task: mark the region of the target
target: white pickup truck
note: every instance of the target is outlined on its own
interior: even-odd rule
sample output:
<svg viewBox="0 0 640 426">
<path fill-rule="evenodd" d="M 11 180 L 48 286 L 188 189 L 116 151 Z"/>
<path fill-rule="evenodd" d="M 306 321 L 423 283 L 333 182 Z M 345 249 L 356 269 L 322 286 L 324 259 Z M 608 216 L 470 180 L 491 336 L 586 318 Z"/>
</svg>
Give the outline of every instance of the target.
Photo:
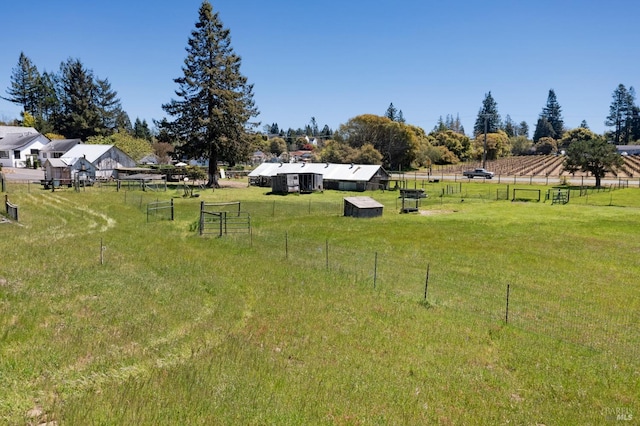
<svg viewBox="0 0 640 426">
<path fill-rule="evenodd" d="M 469 178 L 480 177 L 488 179 L 490 179 L 493 177 L 494 173 L 483 168 L 477 168 L 473 170 L 464 171 L 462 176 Z"/>
</svg>

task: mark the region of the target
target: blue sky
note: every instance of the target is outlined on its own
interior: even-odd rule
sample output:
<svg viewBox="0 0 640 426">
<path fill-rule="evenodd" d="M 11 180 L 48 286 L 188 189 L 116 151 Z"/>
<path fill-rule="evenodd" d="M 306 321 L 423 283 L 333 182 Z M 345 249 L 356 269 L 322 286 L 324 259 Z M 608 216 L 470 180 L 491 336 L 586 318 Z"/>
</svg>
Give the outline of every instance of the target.
<svg viewBox="0 0 640 426">
<path fill-rule="evenodd" d="M 304 127 L 314 116 L 321 127 L 327 124 L 333 129 L 361 113 L 383 114 L 391 102 L 402 111 L 407 122 L 431 131 L 440 116 L 458 115 L 469 134 L 486 93 L 491 91 L 503 120 L 508 113 L 515 122 L 527 121 L 531 137 L 538 116 L 545 105 L 549 89 L 554 89 L 567 127 L 577 127 L 583 119 L 599 134 L 605 130 L 604 122 L 617 84 L 638 87 L 640 74 L 640 3 L 635 0 L 583 1 L 433 1 L 327 0 L 320 2 L 273 0 L 212 0 L 212 6 L 231 33 L 233 48 L 243 58 L 242 71 L 254 85 L 254 98 L 261 113 L 257 118 L 263 125 L 275 122 L 282 128 Z M 138 118 L 150 121 L 166 116 L 160 106 L 171 99 L 177 86 L 172 80 L 180 76 L 187 40 L 197 21 L 201 0 L 161 1 L 133 0 L 86 3 L 78 0 L 33 0 L 29 2 L 9 2 L 2 6 L 2 33 L 0 55 L 0 95 L 5 96 L 21 51 L 42 71 L 57 72 L 62 61 L 76 57 L 99 78 L 108 78 L 132 121 Z M 19 107 L 0 99 L 0 120 L 19 117 Z"/>
</svg>

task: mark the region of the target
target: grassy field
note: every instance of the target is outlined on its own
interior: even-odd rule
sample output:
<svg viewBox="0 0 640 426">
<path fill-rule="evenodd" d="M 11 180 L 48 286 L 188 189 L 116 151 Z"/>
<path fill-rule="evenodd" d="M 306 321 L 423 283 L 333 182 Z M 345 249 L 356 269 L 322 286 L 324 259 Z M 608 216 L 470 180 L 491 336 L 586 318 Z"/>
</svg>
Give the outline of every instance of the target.
<svg viewBox="0 0 640 426">
<path fill-rule="evenodd" d="M 199 198 L 183 198 L 181 188 L 152 192 L 101 187 L 50 192 L 26 185 L 8 185 L 8 198 L 20 207 L 20 222 L 0 225 L 0 421 L 9 424 L 36 424 L 47 421 L 71 424 L 613 424 L 620 415 L 636 423 L 640 415 L 640 297 L 638 282 L 640 190 L 632 188 L 573 196 L 567 205 L 496 200 L 507 185 L 476 183 L 426 185 L 420 214 L 398 214 L 400 204 L 395 191 L 366 193 L 385 205 L 384 216 L 368 220 L 342 217 L 342 197 L 362 194 L 328 191 L 322 194 L 270 196 L 263 187 L 197 191 Z M 201 203 L 238 201 L 251 218 L 251 231 L 218 237 L 198 235 L 197 227 Z M 174 198 L 175 220 L 147 215 L 147 204 Z"/>
</svg>

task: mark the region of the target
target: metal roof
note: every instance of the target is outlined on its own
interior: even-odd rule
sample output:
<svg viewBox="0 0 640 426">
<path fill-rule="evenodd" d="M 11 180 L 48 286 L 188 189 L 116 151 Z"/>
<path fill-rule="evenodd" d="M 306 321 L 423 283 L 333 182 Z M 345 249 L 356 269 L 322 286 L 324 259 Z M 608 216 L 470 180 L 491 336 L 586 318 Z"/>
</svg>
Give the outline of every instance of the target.
<svg viewBox="0 0 640 426">
<path fill-rule="evenodd" d="M 38 133 L 33 134 L 9 134 L 5 137 L 0 140 L 0 149 L 5 150 L 9 150 L 18 149 L 23 147 L 41 138 L 41 142 L 44 146 L 44 144 L 48 143 L 49 139 Z"/>
<path fill-rule="evenodd" d="M 52 140 L 41 149 L 41 152 L 50 152 L 54 151 L 63 152 L 67 152 L 76 145 L 82 143 L 81 139 L 59 139 L 57 140 Z"/>
<path fill-rule="evenodd" d="M 48 162 L 52 167 L 59 168 L 64 168 L 68 167 L 68 164 L 63 159 L 59 158 L 50 158 L 45 161 L 45 165 Z"/>
<path fill-rule="evenodd" d="M 65 153 L 62 158 L 66 159 L 70 159 L 84 158 L 91 163 L 93 163 L 112 148 L 115 146 L 113 145 L 91 144 L 78 144 Z"/>
<path fill-rule="evenodd" d="M 324 180 L 349 181 L 368 182 L 382 169 L 384 171 L 380 165 L 345 164 L 323 163 L 263 163 L 250 173 L 248 177 L 272 177 L 279 174 L 308 173 L 321 174 Z"/>
<path fill-rule="evenodd" d="M 36 129 L 32 127 L 12 126 L 0 126 L 0 139 L 4 138 L 10 135 L 17 135 L 40 134 Z"/>
<path fill-rule="evenodd" d="M 384 207 L 384 205 L 373 199 L 369 197 L 363 196 L 357 196 L 355 197 L 345 197 L 344 200 L 355 206 L 359 208 L 379 208 Z"/>
</svg>

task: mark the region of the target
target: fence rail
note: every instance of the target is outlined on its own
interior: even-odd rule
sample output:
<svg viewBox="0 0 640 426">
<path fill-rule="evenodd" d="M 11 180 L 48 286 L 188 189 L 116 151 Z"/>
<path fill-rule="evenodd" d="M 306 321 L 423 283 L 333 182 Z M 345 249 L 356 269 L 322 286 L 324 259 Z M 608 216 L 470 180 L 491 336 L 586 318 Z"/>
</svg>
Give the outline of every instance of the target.
<svg viewBox="0 0 640 426">
<path fill-rule="evenodd" d="M 220 236 L 226 235 L 232 233 L 251 233 L 251 221 L 249 213 L 240 211 L 240 202 L 220 203 L 209 203 L 201 202 L 200 218 L 199 223 L 199 231 L 200 235 L 214 234 Z M 207 210 L 213 207 L 218 208 L 223 208 L 227 206 L 237 206 L 238 210 L 233 207 L 234 211 L 217 211 Z"/>
<path fill-rule="evenodd" d="M 147 204 L 147 222 L 149 222 L 150 218 L 157 217 L 162 217 L 163 213 L 168 213 L 168 220 L 174 220 L 174 202 L 172 198 L 170 201 L 161 201 L 151 202 Z"/>
</svg>

